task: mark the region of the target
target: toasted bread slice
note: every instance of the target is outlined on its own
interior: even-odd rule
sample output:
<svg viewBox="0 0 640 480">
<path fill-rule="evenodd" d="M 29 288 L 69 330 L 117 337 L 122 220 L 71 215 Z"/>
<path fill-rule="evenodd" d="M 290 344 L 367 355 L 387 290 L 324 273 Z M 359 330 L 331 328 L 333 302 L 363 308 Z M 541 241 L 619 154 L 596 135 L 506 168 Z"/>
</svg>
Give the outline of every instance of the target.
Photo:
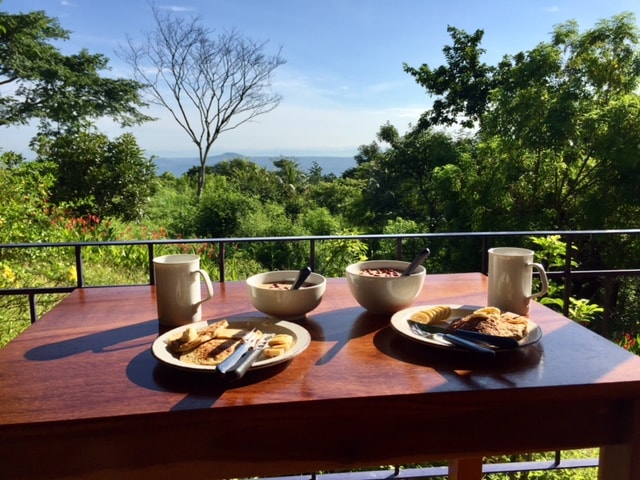
<svg viewBox="0 0 640 480">
<path fill-rule="evenodd" d="M 196 348 L 179 356 L 180 360 L 189 363 L 200 365 L 218 365 L 232 354 L 241 342 L 241 339 L 219 339 L 215 338 L 203 343 Z"/>
<path fill-rule="evenodd" d="M 173 339 L 169 339 L 167 346 L 168 350 L 173 353 L 182 353 L 191 351 L 204 343 L 217 337 L 217 332 L 228 327 L 228 323 L 227 320 L 220 320 L 197 332 L 197 335 L 193 336 L 192 328 L 186 329 L 182 336 Z"/>
</svg>

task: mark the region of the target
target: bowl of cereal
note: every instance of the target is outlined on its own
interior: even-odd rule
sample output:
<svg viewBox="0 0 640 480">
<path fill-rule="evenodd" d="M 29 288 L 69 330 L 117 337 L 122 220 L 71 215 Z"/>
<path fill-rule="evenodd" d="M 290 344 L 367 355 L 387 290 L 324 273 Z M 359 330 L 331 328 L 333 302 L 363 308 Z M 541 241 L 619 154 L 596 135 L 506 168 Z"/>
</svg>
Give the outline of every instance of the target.
<svg viewBox="0 0 640 480">
<path fill-rule="evenodd" d="M 401 274 L 410 266 L 409 262 L 390 260 L 370 260 L 349 265 L 345 270 L 348 286 L 353 296 L 360 305 L 373 314 L 392 314 L 411 305 L 422 290 L 426 274 L 426 268 L 421 265 L 417 266 L 410 275 L 405 276 Z"/>
<path fill-rule="evenodd" d="M 251 302 L 257 310 L 271 317 L 284 320 L 293 320 L 302 318 L 320 304 L 326 288 L 326 278 L 316 273 L 310 273 L 302 285 L 296 290 L 291 289 L 300 272 L 293 270 L 281 270 L 262 273 L 249 277 L 246 281 L 247 287 Z"/>
</svg>

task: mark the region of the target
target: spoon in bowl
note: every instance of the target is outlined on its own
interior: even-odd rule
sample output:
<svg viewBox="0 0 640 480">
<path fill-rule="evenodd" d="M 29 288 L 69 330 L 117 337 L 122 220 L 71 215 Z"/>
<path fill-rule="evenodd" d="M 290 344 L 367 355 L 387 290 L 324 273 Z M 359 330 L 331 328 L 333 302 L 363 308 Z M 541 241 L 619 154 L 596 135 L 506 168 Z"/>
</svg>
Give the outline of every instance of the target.
<svg viewBox="0 0 640 480">
<path fill-rule="evenodd" d="M 312 270 L 311 269 L 311 268 L 307 266 L 301 269 L 296 279 L 291 288 L 291 290 L 295 290 L 299 289 L 310 274 Z"/>
<path fill-rule="evenodd" d="M 425 261 L 430 254 L 430 248 L 425 248 L 411 263 L 404 272 L 402 272 L 401 276 L 407 276 L 411 275 L 416 268 Z"/>
</svg>

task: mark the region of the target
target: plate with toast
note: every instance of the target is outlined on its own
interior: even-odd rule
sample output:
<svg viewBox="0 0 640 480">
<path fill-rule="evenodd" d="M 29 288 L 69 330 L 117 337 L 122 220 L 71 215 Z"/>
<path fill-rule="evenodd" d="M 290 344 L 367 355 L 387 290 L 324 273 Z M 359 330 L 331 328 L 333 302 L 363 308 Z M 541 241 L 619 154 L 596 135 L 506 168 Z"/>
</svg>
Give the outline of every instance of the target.
<svg viewBox="0 0 640 480">
<path fill-rule="evenodd" d="M 538 325 L 527 317 L 509 312 L 501 311 L 495 307 L 482 307 L 478 306 L 446 304 L 447 305 L 426 305 L 410 307 L 395 313 L 391 318 L 391 326 L 398 333 L 412 340 L 431 346 L 448 349 L 463 350 L 462 345 L 469 342 L 458 342 L 460 337 L 481 345 L 485 348 L 497 351 L 522 347 L 536 343 L 542 338 L 542 331 Z"/>
<path fill-rule="evenodd" d="M 309 346 L 311 339 L 309 332 L 299 325 L 288 321 L 259 318 L 247 318 L 249 319 L 217 320 L 203 321 L 175 328 L 159 336 L 153 343 L 151 349 L 154 356 L 164 364 L 183 369 L 203 371 L 214 371 L 221 362 L 228 357 L 241 345 L 251 331 L 254 336 L 256 332 L 265 338 L 260 347 L 262 351 L 259 357 L 252 365 L 250 370 L 260 369 L 288 361 L 301 353 Z"/>
</svg>

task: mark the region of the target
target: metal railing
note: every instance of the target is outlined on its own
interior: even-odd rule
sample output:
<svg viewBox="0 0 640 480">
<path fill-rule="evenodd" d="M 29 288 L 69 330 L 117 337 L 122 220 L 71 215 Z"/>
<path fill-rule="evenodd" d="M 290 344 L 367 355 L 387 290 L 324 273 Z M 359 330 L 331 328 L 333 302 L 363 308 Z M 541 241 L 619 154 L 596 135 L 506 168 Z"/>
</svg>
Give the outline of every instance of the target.
<svg viewBox="0 0 640 480">
<path fill-rule="evenodd" d="M 572 268 L 572 254 L 573 246 L 578 239 L 589 237 L 624 236 L 640 236 L 640 229 L 621 229 L 619 230 L 545 231 L 456 232 L 448 233 L 348 235 L 314 236 L 263 237 L 175 239 L 73 242 L 0 244 L 0 254 L 6 249 L 61 248 L 73 248 L 75 253 L 76 285 L 70 286 L 0 289 L 0 296 L 15 295 L 23 295 L 29 298 L 30 317 L 32 322 L 37 321 L 36 296 L 44 294 L 62 294 L 71 292 L 76 288 L 89 287 L 85 284 L 84 272 L 83 249 L 90 247 L 146 246 L 148 257 L 148 284 L 154 284 L 155 280 L 152 260 L 155 255 L 155 247 L 162 245 L 186 245 L 203 244 L 216 246 L 219 252 L 218 263 L 220 282 L 226 281 L 226 246 L 234 244 L 269 242 L 291 242 L 308 243 L 308 263 L 314 271 L 317 264 L 317 245 L 321 242 L 340 240 L 353 241 L 369 241 L 392 240 L 396 242 L 396 259 L 403 258 L 403 244 L 409 239 L 436 240 L 477 239 L 481 258 L 481 272 L 487 274 L 487 250 L 499 239 L 549 236 L 558 234 L 566 244 L 564 269 L 546 272 L 550 278 L 560 279 L 565 283 L 564 296 L 564 312 L 567 316 L 573 279 L 599 277 L 605 279 L 605 290 L 612 279 L 624 276 L 640 276 L 640 268 L 626 269 L 612 269 L 580 270 Z M 605 318 L 610 314 L 610 306 L 605 304 Z"/>
</svg>

